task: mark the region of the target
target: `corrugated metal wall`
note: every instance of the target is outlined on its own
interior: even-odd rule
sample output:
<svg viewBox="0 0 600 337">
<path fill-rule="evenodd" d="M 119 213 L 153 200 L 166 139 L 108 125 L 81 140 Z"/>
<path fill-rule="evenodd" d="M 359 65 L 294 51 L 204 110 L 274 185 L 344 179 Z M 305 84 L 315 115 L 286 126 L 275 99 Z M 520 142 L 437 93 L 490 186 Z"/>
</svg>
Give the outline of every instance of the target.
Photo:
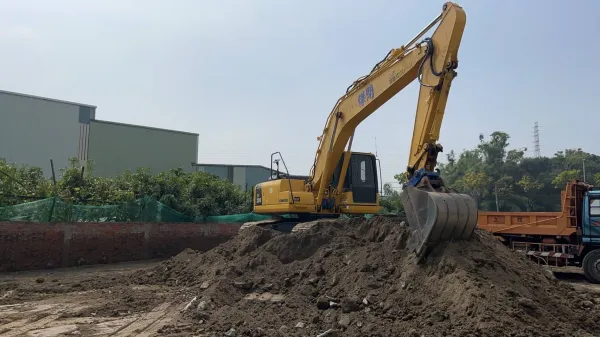
<svg viewBox="0 0 600 337">
<path fill-rule="evenodd" d="M 218 175 L 220 178 L 228 180 L 238 186 L 245 191 L 249 191 L 258 183 L 263 182 L 268 180 L 270 176 L 270 169 L 262 166 L 238 165 L 227 165 L 205 164 L 197 164 L 195 167 L 197 171 L 210 173 Z"/>
<path fill-rule="evenodd" d="M 108 177 L 122 173 L 128 169 L 133 171 L 139 168 L 150 168 L 152 173 L 157 173 L 180 167 L 186 171 L 193 171 L 192 163 L 197 162 L 198 144 L 198 135 L 190 133 L 144 127 L 97 120 L 92 120 L 90 125 L 88 157 L 93 163 L 94 175 Z"/>
<path fill-rule="evenodd" d="M 245 183 L 246 181 L 247 190 L 251 190 L 253 186 L 258 183 L 263 182 L 269 180 L 270 176 L 270 169 L 262 167 L 247 167 L 246 170 Z"/>
<path fill-rule="evenodd" d="M 85 121 L 89 121 L 95 113 L 95 107 L 15 93 L 0 91 L 0 158 L 5 158 L 7 161 L 41 167 L 47 177 L 51 175 L 50 160 L 53 158 L 56 174 L 60 175 L 59 169 L 68 166 L 68 159 L 73 156 L 85 160 L 87 125 Z"/>
</svg>

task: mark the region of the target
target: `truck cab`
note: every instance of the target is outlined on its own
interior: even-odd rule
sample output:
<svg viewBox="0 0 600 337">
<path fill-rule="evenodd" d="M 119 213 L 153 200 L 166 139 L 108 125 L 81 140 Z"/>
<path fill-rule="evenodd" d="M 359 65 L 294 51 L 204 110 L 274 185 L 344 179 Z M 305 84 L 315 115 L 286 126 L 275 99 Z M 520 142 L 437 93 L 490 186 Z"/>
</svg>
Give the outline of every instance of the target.
<svg viewBox="0 0 600 337">
<path fill-rule="evenodd" d="M 582 228 L 581 239 L 581 244 L 596 244 L 600 246 L 600 190 L 591 190 L 586 193 L 586 195 L 584 199 Z"/>
<path fill-rule="evenodd" d="M 579 239 L 580 243 L 579 248 L 579 255 L 581 259 L 581 265 L 586 276 L 589 280 L 595 283 L 600 283 L 600 190 L 594 189 L 590 189 L 585 194 L 582 207 L 582 217 L 581 226 L 578 230 Z"/>
</svg>

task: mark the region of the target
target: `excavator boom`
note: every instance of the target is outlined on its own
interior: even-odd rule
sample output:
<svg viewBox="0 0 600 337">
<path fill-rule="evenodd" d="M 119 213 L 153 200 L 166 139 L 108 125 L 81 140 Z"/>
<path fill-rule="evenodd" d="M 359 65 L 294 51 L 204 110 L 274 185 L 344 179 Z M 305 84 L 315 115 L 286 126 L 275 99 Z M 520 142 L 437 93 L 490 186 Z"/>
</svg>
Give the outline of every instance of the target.
<svg viewBox="0 0 600 337">
<path fill-rule="evenodd" d="M 357 80 L 340 99 L 330 114 L 322 135 L 311 174 L 310 187 L 317 192 L 316 204 L 320 205 L 329 193 L 327 184 L 348 142 L 352 137 L 357 126 L 372 113 L 415 79 L 421 83 L 406 173 L 407 183 L 404 187 L 401 197 L 412 235 L 409 247 L 420 257 L 425 257 L 432 246 L 447 239 L 468 239 L 476 227 L 477 209 L 474 200 L 469 195 L 455 193 L 445 186 L 439 174 L 434 171 L 437 164 L 437 154 L 442 151 L 442 146 L 437 143 L 451 83 L 457 74 L 455 70 L 458 66 L 458 52 L 466 21 L 466 14 L 460 6 L 450 2 L 443 5 L 442 13 L 405 46 L 391 50 L 385 58 L 373 68 L 370 74 Z M 430 38 L 419 41 L 436 23 L 440 23 Z"/>
</svg>

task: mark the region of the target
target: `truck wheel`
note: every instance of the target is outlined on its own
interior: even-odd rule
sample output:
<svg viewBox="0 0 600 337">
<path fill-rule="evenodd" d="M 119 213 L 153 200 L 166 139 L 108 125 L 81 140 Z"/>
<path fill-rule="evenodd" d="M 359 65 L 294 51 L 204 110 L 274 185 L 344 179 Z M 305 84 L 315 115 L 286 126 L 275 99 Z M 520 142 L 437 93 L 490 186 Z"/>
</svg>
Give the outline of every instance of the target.
<svg viewBox="0 0 600 337">
<path fill-rule="evenodd" d="M 590 282 L 595 283 L 600 283 L 600 248 L 595 250 L 591 251 L 584 257 L 582 265 L 584 273 L 586 277 Z"/>
</svg>

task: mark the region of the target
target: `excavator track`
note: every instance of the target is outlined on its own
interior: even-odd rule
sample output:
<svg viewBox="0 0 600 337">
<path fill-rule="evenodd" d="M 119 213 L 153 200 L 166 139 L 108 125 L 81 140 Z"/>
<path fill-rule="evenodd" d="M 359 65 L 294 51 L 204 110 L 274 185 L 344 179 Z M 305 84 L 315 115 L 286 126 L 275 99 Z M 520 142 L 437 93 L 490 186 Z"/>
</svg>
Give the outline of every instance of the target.
<svg viewBox="0 0 600 337">
<path fill-rule="evenodd" d="M 329 222 L 338 220 L 339 219 L 323 218 L 325 219 L 320 219 L 312 221 L 306 222 L 302 222 L 297 224 L 293 227 L 292 232 L 299 232 L 308 230 L 314 226 L 321 222 Z"/>
<path fill-rule="evenodd" d="M 247 229 L 251 227 L 255 227 L 256 226 L 264 228 L 269 228 L 274 225 L 280 222 L 280 220 L 276 219 L 267 219 L 269 220 L 264 220 L 244 223 L 239 229 L 240 232 Z"/>
<path fill-rule="evenodd" d="M 258 227 L 275 230 L 286 233 L 296 232 L 295 228 L 300 224 L 307 224 L 298 220 L 284 219 L 274 218 L 276 219 L 271 219 L 245 223 L 240 227 L 239 232 L 247 230 L 252 227 Z M 309 224 L 304 227 L 300 227 L 307 229 L 311 227 Z"/>
<path fill-rule="evenodd" d="M 239 230 L 240 232 L 254 226 L 276 230 L 283 232 L 290 233 L 288 232 L 294 233 L 308 230 L 317 224 L 321 222 L 328 221 L 334 221 L 338 219 L 334 218 L 325 218 L 309 221 L 295 221 L 288 219 L 277 218 L 271 219 L 244 223 Z"/>
</svg>

